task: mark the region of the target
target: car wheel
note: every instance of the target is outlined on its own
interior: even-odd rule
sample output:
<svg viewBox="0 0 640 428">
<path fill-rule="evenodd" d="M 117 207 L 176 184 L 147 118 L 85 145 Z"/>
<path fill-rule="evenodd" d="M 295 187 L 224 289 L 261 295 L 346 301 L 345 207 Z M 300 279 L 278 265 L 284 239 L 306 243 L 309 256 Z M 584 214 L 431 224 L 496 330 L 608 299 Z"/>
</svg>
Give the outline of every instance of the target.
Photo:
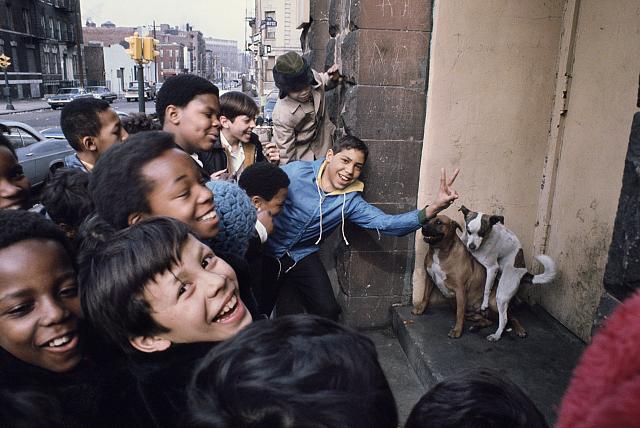
<svg viewBox="0 0 640 428">
<path fill-rule="evenodd" d="M 52 165 L 51 165 L 49 170 L 50 174 L 51 175 L 55 173 L 58 169 L 64 166 L 64 163 L 56 163 Z"/>
</svg>

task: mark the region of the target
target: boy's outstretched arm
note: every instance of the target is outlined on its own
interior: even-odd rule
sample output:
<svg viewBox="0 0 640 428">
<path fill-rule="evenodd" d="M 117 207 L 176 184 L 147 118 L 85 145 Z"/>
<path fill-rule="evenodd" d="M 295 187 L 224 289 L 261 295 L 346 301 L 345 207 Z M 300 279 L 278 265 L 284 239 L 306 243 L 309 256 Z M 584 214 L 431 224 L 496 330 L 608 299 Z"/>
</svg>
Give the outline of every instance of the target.
<svg viewBox="0 0 640 428">
<path fill-rule="evenodd" d="M 447 179 L 446 169 L 441 167 L 440 182 L 438 193 L 434 202 L 428 205 L 420 212 L 423 213 L 424 211 L 425 219 L 420 219 L 422 224 L 423 223 L 435 216 L 440 212 L 450 206 L 459 196 L 456 190 L 451 187 L 460 172 L 459 168 L 455 169 L 450 179 Z"/>
</svg>

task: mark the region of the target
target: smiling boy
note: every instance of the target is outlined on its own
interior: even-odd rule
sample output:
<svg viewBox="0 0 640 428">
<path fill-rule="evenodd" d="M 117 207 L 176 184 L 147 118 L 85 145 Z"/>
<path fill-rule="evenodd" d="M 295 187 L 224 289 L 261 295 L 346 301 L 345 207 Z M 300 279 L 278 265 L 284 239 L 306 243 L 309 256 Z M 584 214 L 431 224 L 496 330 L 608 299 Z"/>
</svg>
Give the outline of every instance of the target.
<svg viewBox="0 0 640 428">
<path fill-rule="evenodd" d="M 5 209 L 28 209 L 31 193 L 31 185 L 23 170 L 22 166 L 19 164 L 15 150 L 10 141 L 1 133 L 2 129 L 0 129 L 0 210 Z"/>
<path fill-rule="evenodd" d="M 112 411 L 121 405 L 113 394 L 108 393 L 113 385 L 116 390 L 121 386 L 113 375 L 117 361 L 105 363 L 100 357 L 111 353 L 102 346 L 98 354 L 91 353 L 88 337 L 86 325 L 81 325 L 80 302 L 71 246 L 64 234 L 53 222 L 36 213 L 17 210 L 2 210 L 0 217 L 0 388 L 12 391 L 37 391 L 46 395 L 49 402 L 61 408 L 65 427 L 113 426 Z"/>
<path fill-rule="evenodd" d="M 107 101 L 93 98 L 79 98 L 72 101 L 62 109 L 60 120 L 61 127 L 65 137 L 76 153 L 66 157 L 64 161 L 65 167 L 80 169 L 89 173 L 99 158 L 108 148 L 126 139 L 128 135 L 122 125 L 119 117 Z"/>
<path fill-rule="evenodd" d="M 230 338 L 251 322 L 251 316 L 239 296 L 238 281 L 232 268 L 192 235 L 185 224 L 162 216 L 140 221 L 128 228 L 116 232 L 97 217 L 85 225 L 84 250 L 81 255 L 79 275 L 83 309 L 90 320 L 129 354 L 129 369 L 137 379 L 136 395 L 131 397 L 131 409 L 138 408 L 139 418 L 133 425 L 168 427 L 178 426 L 186 405 L 184 393 L 192 369 L 211 347 L 213 343 Z"/>
<path fill-rule="evenodd" d="M 202 163 L 198 157 L 197 152 L 209 152 L 218 140 L 221 126 L 219 118 L 220 110 L 219 91 L 216 86 L 204 78 L 189 74 L 182 74 L 167 79 L 158 94 L 156 102 L 156 111 L 163 130 L 174 135 L 176 144 L 197 161 L 202 167 Z"/>
<path fill-rule="evenodd" d="M 252 164 L 266 161 L 258 136 L 252 132 L 256 125 L 255 119 L 259 111 L 258 107 L 250 97 L 240 92 L 227 92 L 220 97 L 220 122 L 222 127 L 219 139 L 214 145 L 212 150 L 198 153 L 199 157 L 203 161 L 203 166 L 212 179 L 225 178 L 230 177 L 236 180 L 244 170 Z"/>
<path fill-rule="evenodd" d="M 366 202 L 361 195 L 365 185 L 359 179 L 368 156 L 368 148 L 360 139 L 347 135 L 338 140 L 328 152 L 326 158 L 311 162 L 300 161 L 285 165 L 283 169 L 290 178 L 288 194 L 282 212 L 274 220 L 275 230 L 266 243 L 266 251 L 272 258 L 280 291 L 277 306 L 277 315 L 284 315 L 300 312 L 300 304 L 310 313 L 337 320 L 341 310 L 335 298 L 328 275 L 319 258 L 318 252 L 321 241 L 341 225 L 343 240 L 348 245 L 344 230 L 346 220 L 364 228 L 377 230 L 387 235 L 402 236 L 417 230 L 430 218 L 449 206 L 459 195 L 451 187 L 458 173 L 457 169 L 449 181 L 442 169 L 440 186 L 435 202 L 421 209 L 395 215 L 389 215 Z"/>
</svg>

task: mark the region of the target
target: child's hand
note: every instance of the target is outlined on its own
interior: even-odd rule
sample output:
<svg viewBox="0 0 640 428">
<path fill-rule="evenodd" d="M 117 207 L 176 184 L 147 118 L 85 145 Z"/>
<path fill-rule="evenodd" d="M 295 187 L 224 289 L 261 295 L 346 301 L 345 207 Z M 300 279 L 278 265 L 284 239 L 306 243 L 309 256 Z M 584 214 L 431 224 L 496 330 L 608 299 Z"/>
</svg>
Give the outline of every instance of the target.
<svg viewBox="0 0 640 428">
<path fill-rule="evenodd" d="M 430 218 L 436 215 L 441 211 L 449 207 L 459 196 L 456 190 L 451 187 L 460 171 L 460 168 L 455 169 L 451 178 L 447 180 L 445 168 L 441 168 L 440 185 L 436 200 L 433 204 L 429 205 L 426 211 L 427 218 Z"/>
<path fill-rule="evenodd" d="M 270 163 L 275 163 L 275 164 L 279 163 L 280 158 L 279 149 L 278 149 L 276 144 L 272 142 L 271 142 L 264 145 L 265 155 L 265 156 Z"/>
<path fill-rule="evenodd" d="M 338 81 L 340 77 L 339 68 L 338 64 L 333 64 L 327 71 L 328 76 L 329 74 L 330 79 L 334 81 Z"/>
<path fill-rule="evenodd" d="M 226 180 L 228 179 L 230 175 L 227 171 L 227 169 L 223 169 L 215 172 L 210 176 L 211 180 Z"/>
</svg>

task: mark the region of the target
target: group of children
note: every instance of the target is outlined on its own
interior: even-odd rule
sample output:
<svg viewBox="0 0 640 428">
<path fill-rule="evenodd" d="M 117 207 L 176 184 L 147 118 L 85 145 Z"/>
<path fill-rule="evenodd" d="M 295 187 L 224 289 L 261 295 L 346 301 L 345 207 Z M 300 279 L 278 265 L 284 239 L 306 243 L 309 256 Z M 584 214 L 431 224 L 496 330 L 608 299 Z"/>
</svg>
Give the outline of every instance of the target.
<svg viewBox="0 0 640 428">
<path fill-rule="evenodd" d="M 137 119 L 129 134 L 107 102 L 90 98 L 74 100 L 62 110 L 61 123 L 65 136 L 75 151 L 46 183 L 35 206 L 29 183 L 8 140 L 0 135 L 0 387 L 2 426 L 79 426 L 360 427 L 397 427 L 396 405 L 370 339 L 336 322 L 341 310 L 317 251 L 323 239 L 340 226 L 346 244 L 345 221 L 396 236 L 411 233 L 459 197 L 452 185 L 458 170 L 448 179 L 443 169 L 435 202 L 421 209 L 391 216 L 368 204 L 361 195 L 364 185 L 359 179 L 368 158 L 368 147 L 354 135 L 338 138 L 322 156 L 313 155 L 309 161 L 293 159 L 291 147 L 262 146 L 253 132 L 258 107 L 243 93 L 219 94 L 217 86 L 198 76 L 180 75 L 166 80 L 156 102 L 159 125 Z M 274 74 L 284 100 L 306 111 L 321 78 L 302 58 L 289 55 Z M 442 384 L 419 403 L 406 426 L 487 426 L 491 425 L 423 425 L 438 413 Z M 544 419 L 526 397 L 508 393 L 524 406 L 522 411 L 496 410 L 506 422 L 508 414 L 518 414 L 517 422 L 502 426 L 545 427 Z M 517 387 L 484 372 L 462 381 L 479 378 L 505 390 Z"/>
</svg>

